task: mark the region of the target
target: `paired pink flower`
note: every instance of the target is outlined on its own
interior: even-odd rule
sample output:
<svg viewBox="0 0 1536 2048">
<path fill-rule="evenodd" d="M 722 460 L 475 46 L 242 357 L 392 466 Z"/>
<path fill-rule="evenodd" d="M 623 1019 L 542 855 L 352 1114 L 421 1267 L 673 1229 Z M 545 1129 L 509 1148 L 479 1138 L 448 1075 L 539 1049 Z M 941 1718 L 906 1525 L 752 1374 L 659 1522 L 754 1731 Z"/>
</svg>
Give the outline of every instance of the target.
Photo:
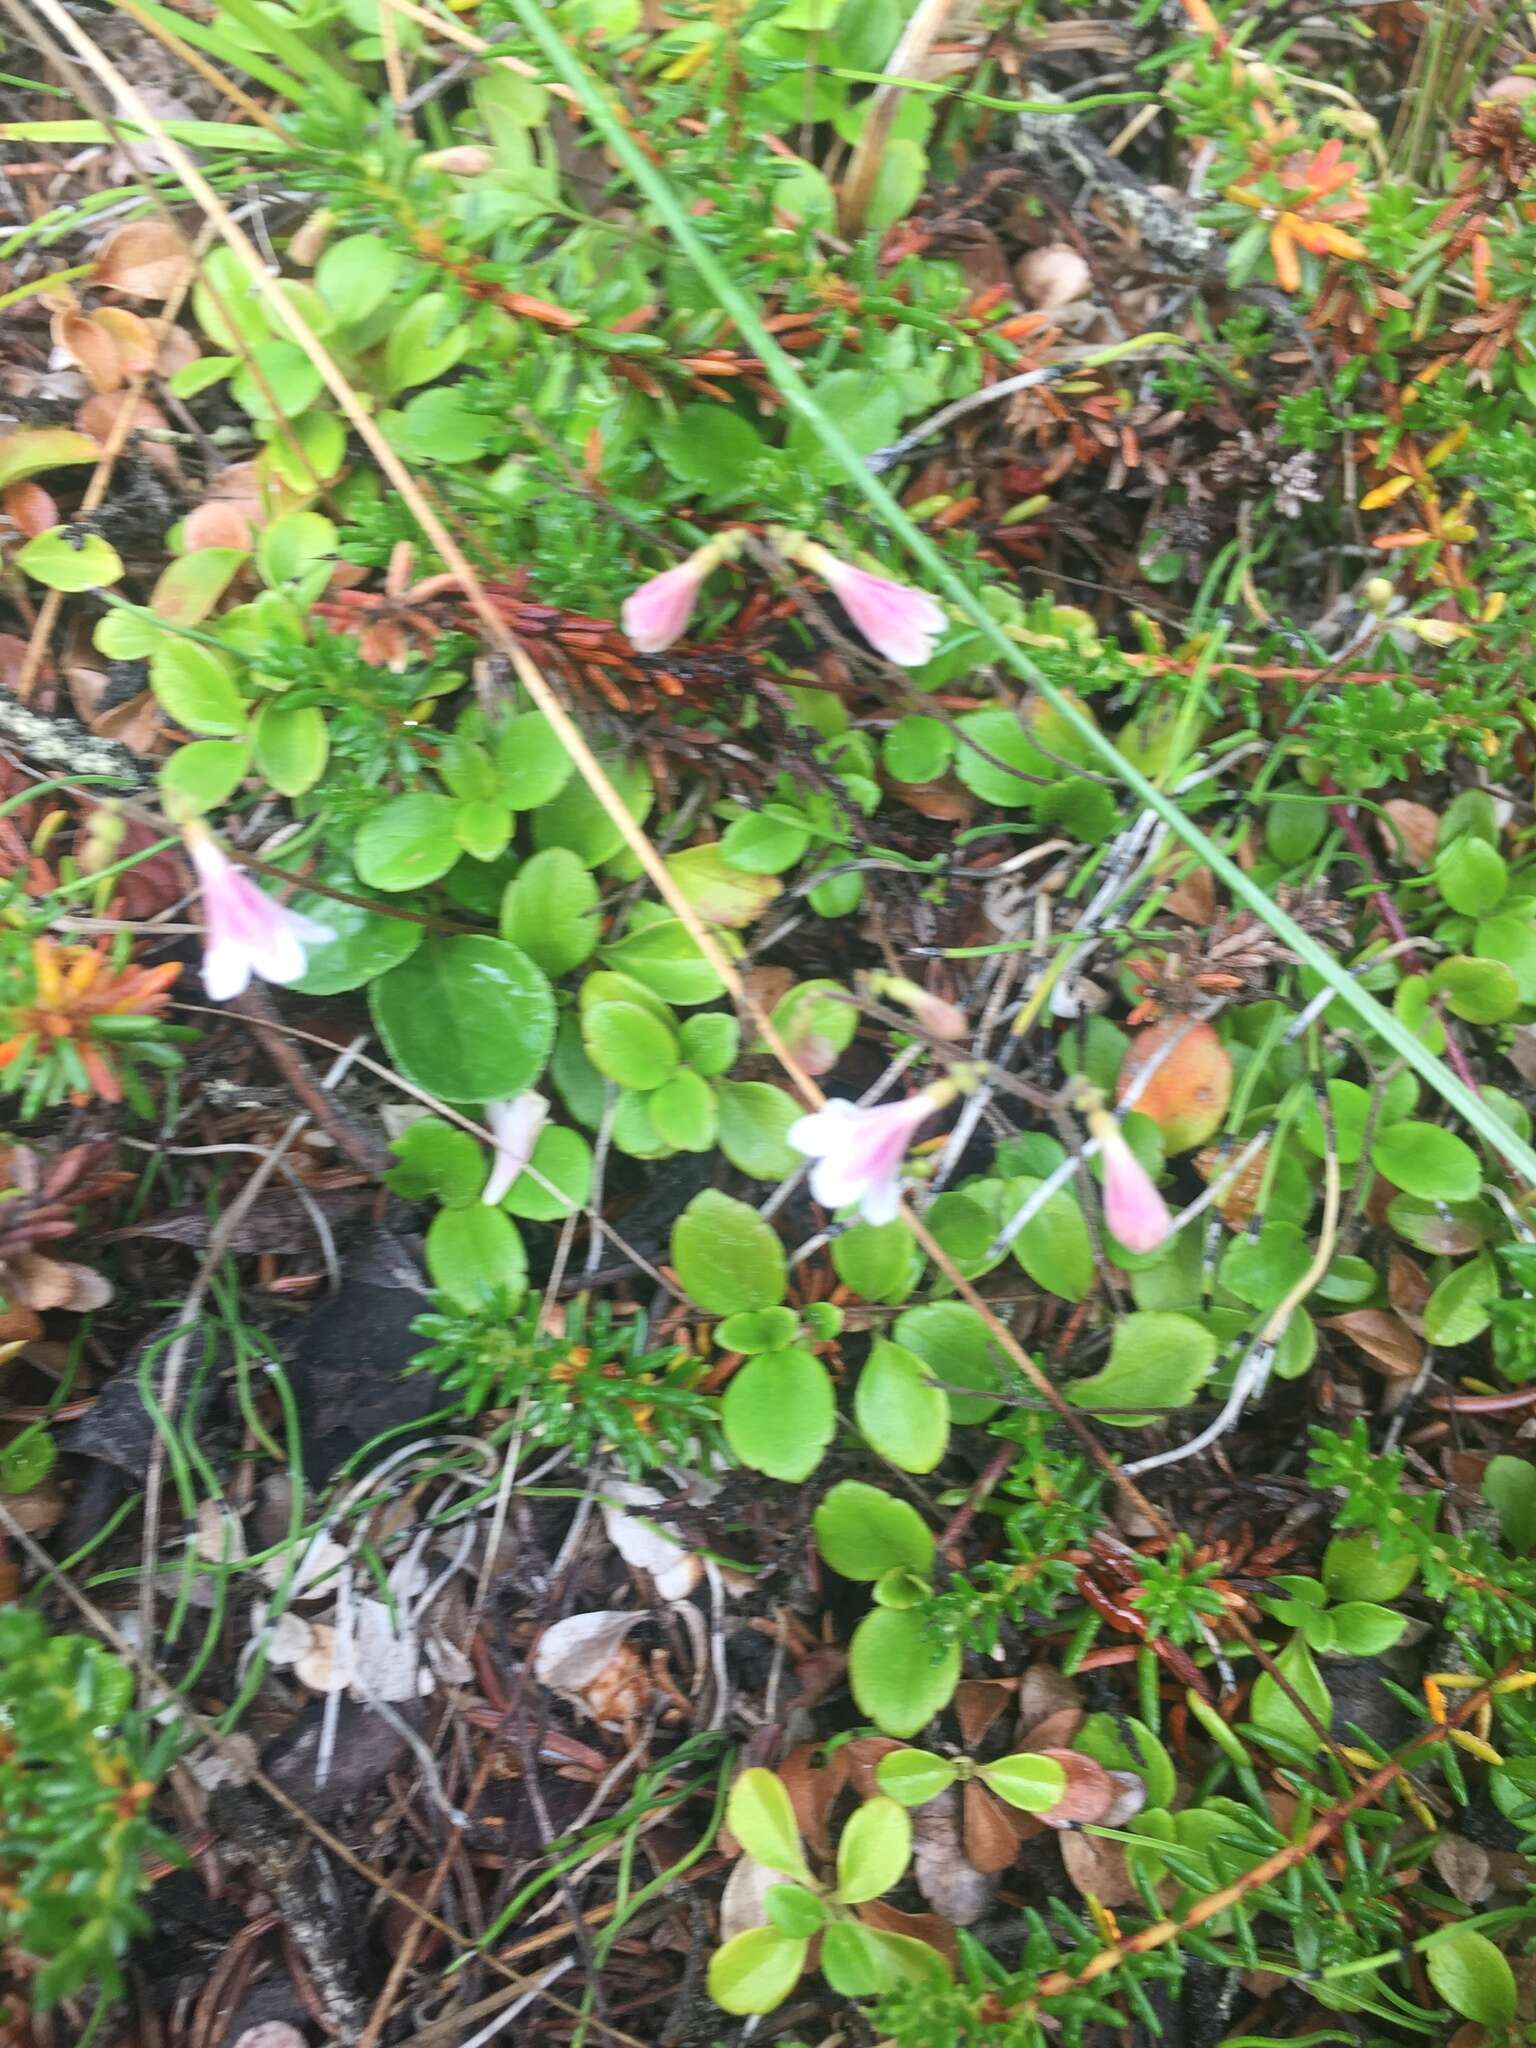
<svg viewBox="0 0 1536 2048">
<path fill-rule="evenodd" d="M 900 1206 L 902 1169 L 909 1146 L 918 1129 L 943 1105 L 927 1090 L 904 1100 L 875 1107 L 862 1107 L 844 1099 L 831 1099 L 819 1110 L 798 1120 L 786 1133 L 789 1144 L 815 1162 L 809 1179 L 815 1200 L 834 1210 L 856 1202 L 862 1219 L 874 1225 L 893 1221 Z"/>
<path fill-rule="evenodd" d="M 793 549 L 794 557 L 826 582 L 857 629 L 875 650 L 897 666 L 920 668 L 931 659 L 935 642 L 947 624 L 943 610 L 928 593 L 871 572 L 840 559 L 818 543 L 802 541 Z"/>
<path fill-rule="evenodd" d="M 495 1149 L 492 1167 L 480 1199 L 483 1205 L 497 1207 L 527 1167 L 549 1113 L 548 1100 L 532 1090 L 485 1105 L 485 1121 L 493 1135 Z"/>
<path fill-rule="evenodd" d="M 270 898 L 221 851 L 207 825 L 196 819 L 183 827 L 183 838 L 202 892 L 205 928 L 203 979 L 208 997 L 215 1002 L 229 1001 L 244 991 L 253 975 L 280 986 L 297 980 L 305 971 L 305 947 L 331 939 L 333 932 Z"/>
<path fill-rule="evenodd" d="M 1144 1253 L 1156 1250 L 1168 1237 L 1171 1221 L 1168 1209 L 1149 1174 L 1134 1155 L 1115 1117 L 1103 1108 L 1088 1112 L 1088 1128 L 1098 1143 L 1104 1168 L 1103 1199 L 1105 1219 L 1113 1235 L 1130 1251 Z"/>
<path fill-rule="evenodd" d="M 704 544 L 679 565 L 652 578 L 636 588 L 623 603 L 621 617 L 623 629 L 631 644 L 641 653 L 660 653 L 673 644 L 686 630 L 705 580 L 723 561 L 734 558 L 742 546 L 743 534 L 732 528 Z"/>
</svg>

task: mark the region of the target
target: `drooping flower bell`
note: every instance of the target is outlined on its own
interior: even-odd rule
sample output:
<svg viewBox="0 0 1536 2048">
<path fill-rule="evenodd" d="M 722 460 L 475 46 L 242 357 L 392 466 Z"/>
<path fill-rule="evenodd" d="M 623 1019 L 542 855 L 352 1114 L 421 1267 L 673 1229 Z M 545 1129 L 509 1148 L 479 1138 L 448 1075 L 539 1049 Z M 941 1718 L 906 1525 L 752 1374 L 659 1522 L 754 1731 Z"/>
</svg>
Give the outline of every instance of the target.
<svg viewBox="0 0 1536 2048">
<path fill-rule="evenodd" d="M 493 1164 L 480 1199 L 483 1205 L 498 1206 L 528 1165 L 549 1112 L 549 1101 L 533 1090 L 485 1104 L 485 1121 L 492 1133 L 495 1146 Z"/>
<path fill-rule="evenodd" d="M 787 1143 L 814 1161 L 809 1181 L 812 1197 L 831 1210 L 856 1202 L 862 1219 L 876 1225 L 891 1222 L 899 1212 L 903 1168 L 908 1149 L 919 1128 L 974 1082 L 974 1069 L 957 1067 L 951 1075 L 900 1101 L 867 1108 L 836 1097 L 789 1127 Z"/>
<path fill-rule="evenodd" d="M 826 582 L 856 628 L 877 652 L 896 665 L 912 668 L 922 667 L 931 659 L 935 642 L 947 625 L 946 615 L 935 599 L 926 592 L 848 563 L 820 544 L 797 535 L 775 535 L 783 552 Z"/>
<path fill-rule="evenodd" d="M 739 530 L 732 529 L 715 536 L 677 566 L 643 582 L 625 599 L 621 614 L 622 628 L 636 650 L 642 653 L 661 653 L 682 636 L 688 625 L 705 579 L 723 562 L 736 557 L 744 538 Z"/>
<path fill-rule="evenodd" d="M 1151 1178 L 1132 1151 L 1117 1119 L 1101 1103 L 1087 1108 L 1086 1120 L 1091 1136 L 1097 1141 L 1103 1165 L 1103 1203 L 1105 1219 L 1112 1234 L 1130 1251 L 1144 1253 L 1156 1250 L 1168 1238 L 1171 1220 L 1167 1206 Z"/>
<path fill-rule="evenodd" d="M 182 827 L 183 840 L 197 875 L 203 901 L 205 931 L 203 977 L 206 993 L 213 1002 L 229 1001 L 243 992 L 253 976 L 282 986 L 298 979 L 306 969 L 305 948 L 333 938 L 332 931 L 269 897 L 223 853 L 206 824 L 196 818 Z"/>
</svg>

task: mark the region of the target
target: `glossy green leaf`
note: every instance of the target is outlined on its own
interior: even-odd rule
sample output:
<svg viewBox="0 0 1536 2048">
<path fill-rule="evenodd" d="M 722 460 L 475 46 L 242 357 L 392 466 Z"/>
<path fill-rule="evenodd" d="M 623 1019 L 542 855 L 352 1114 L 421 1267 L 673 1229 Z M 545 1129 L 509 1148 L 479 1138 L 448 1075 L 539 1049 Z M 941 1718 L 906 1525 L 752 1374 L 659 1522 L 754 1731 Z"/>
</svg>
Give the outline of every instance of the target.
<svg viewBox="0 0 1536 2048">
<path fill-rule="evenodd" d="M 1437 1201 L 1466 1201 L 1477 1197 L 1482 1181 L 1480 1162 L 1470 1145 L 1452 1133 L 1429 1123 L 1409 1121 L 1380 1130 L 1372 1146 L 1372 1164 L 1384 1178 L 1406 1193 Z"/>
<path fill-rule="evenodd" d="M 721 1405 L 721 1423 L 734 1456 L 753 1469 L 785 1482 L 800 1483 L 816 1469 L 836 1429 L 836 1404 L 831 1379 L 822 1363 L 810 1352 L 794 1346 L 755 1354 L 730 1378 Z"/>
<path fill-rule="evenodd" d="M 849 1678 L 854 1700 L 861 1713 L 885 1734 L 905 1739 L 918 1733 L 952 1698 L 962 1670 L 959 1648 L 939 1641 L 921 1611 L 877 1607 L 859 1623 L 849 1648 Z"/>
<path fill-rule="evenodd" d="M 483 1103 L 515 1095 L 535 1084 L 549 1057 L 554 1038 L 555 1004 L 548 980 L 527 956 L 504 941 L 475 937 L 432 938 L 370 986 L 370 1009 L 393 1062 L 409 1080 L 445 1101 Z"/>
<path fill-rule="evenodd" d="M 876 1338 L 860 1375 L 854 1399 L 855 1421 L 873 1450 L 899 1468 L 919 1474 L 934 1470 L 948 1446 L 950 1422 L 948 1401 L 920 1359 L 893 1341 Z"/>
<path fill-rule="evenodd" d="M 755 1767 L 743 1771 L 733 1785 L 727 1803 L 725 1825 L 746 1853 L 763 1867 L 789 1877 L 809 1882 L 810 1878 L 789 1793 L 782 1780 L 772 1771 Z"/>
<path fill-rule="evenodd" d="M 417 890 L 440 878 L 460 859 L 461 851 L 455 835 L 456 800 L 446 795 L 418 790 L 395 797 L 365 818 L 353 844 L 353 858 L 359 878 L 367 885 L 393 893 Z"/>
<path fill-rule="evenodd" d="M 707 1313 L 724 1316 L 737 1311 L 772 1308 L 782 1302 L 787 1281 L 784 1252 L 776 1233 L 750 1206 L 709 1188 L 693 1198 L 673 1227 L 671 1243 L 672 1264 L 688 1297 Z"/>
<path fill-rule="evenodd" d="M 876 1899 L 899 1884 L 912 1854 L 912 1824 L 904 1806 L 890 1796 L 879 1796 L 865 1802 L 856 1810 L 844 1828 L 838 1844 L 835 1898 L 842 1904 L 854 1905 Z"/>
<path fill-rule="evenodd" d="M 861 1481 L 845 1480 L 830 1488 L 815 1511 L 814 1531 L 820 1555 L 831 1568 L 851 1580 L 873 1582 L 891 1570 L 904 1570 L 924 1577 L 932 1571 L 936 1540 L 911 1503 Z"/>
</svg>

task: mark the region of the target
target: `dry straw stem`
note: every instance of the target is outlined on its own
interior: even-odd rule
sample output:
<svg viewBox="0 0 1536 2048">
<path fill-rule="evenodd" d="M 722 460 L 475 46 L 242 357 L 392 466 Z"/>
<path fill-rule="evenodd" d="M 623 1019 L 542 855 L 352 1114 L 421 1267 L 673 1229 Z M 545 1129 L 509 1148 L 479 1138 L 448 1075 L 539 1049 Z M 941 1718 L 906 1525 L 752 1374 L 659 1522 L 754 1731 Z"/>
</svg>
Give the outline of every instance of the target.
<svg viewBox="0 0 1536 2048">
<path fill-rule="evenodd" d="M 769 1047 L 807 1106 L 818 1109 L 826 1100 L 815 1081 L 802 1070 L 768 1016 L 676 883 L 642 829 L 638 826 L 555 692 L 490 602 L 473 566 L 329 354 L 272 278 L 255 248 L 181 145 L 173 138 L 120 69 L 95 46 L 55 0 L 28 0 L 155 143 L 247 272 L 264 303 L 314 365 L 336 402 L 400 495 L 445 564 L 461 582 L 471 607 L 559 738 L 599 803 L 712 968 Z M 915 1214 L 905 1211 L 915 1240 L 964 1301 L 975 1309 L 1001 1351 L 1071 1431 L 1083 1449 L 1166 1544 L 1177 1534 L 1159 1510 L 1123 1471 Z M 1331 1750 L 1329 1734 L 1241 1621 L 1234 1617 L 1235 1631 Z M 485 41 L 456 28 L 452 39 L 526 76 L 526 66 L 501 58 Z M 557 68 L 567 68 L 572 88 L 591 110 L 583 72 L 570 73 L 563 48 L 553 43 Z M 1154 808 L 1169 810 L 1184 830 L 1188 821 L 1147 786 Z M 602 106 L 601 128 L 621 127 L 618 117 Z M 820 432 L 823 418 L 812 400 L 808 412 Z M 776 358 L 780 354 L 765 333 L 762 338 Z M 537 39 L 550 42 L 540 19 Z M 1106 743 L 1089 727 L 1101 752 Z M 1111 748 L 1112 765 L 1124 765 Z"/>
</svg>

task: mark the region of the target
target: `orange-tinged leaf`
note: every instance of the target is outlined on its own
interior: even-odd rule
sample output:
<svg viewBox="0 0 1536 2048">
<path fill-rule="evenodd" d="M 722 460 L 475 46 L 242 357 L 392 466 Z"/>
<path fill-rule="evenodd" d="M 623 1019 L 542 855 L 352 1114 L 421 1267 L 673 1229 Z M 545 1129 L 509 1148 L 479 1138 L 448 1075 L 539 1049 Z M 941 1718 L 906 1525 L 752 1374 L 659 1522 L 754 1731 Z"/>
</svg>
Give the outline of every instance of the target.
<svg viewBox="0 0 1536 2048">
<path fill-rule="evenodd" d="M 109 237 L 96 260 L 96 282 L 132 297 L 163 301 L 171 292 L 191 259 L 186 243 L 173 227 L 161 221 L 147 220 L 128 223 Z"/>
<path fill-rule="evenodd" d="M 61 428 L 26 429 L 0 439 L 0 489 L 46 470 L 73 464 L 95 463 L 102 453 L 99 443 L 87 434 Z"/>
<path fill-rule="evenodd" d="M 1298 224 L 1295 216 L 1284 212 L 1274 226 L 1270 239 L 1270 246 L 1275 268 L 1277 282 L 1283 290 L 1296 291 L 1301 283 L 1301 272 L 1296 250 L 1295 230 Z"/>
</svg>

